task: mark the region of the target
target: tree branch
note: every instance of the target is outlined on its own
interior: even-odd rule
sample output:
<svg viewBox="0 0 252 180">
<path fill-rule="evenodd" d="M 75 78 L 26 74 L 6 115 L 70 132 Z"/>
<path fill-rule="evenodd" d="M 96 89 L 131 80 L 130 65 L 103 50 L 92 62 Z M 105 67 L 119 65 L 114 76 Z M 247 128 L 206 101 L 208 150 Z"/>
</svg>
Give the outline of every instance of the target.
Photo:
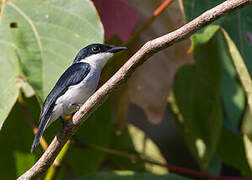
<svg viewBox="0 0 252 180">
<path fill-rule="evenodd" d="M 26 172 L 17 179 L 24 180 L 36 178 L 48 169 L 68 139 L 72 137 L 81 124 L 102 104 L 111 93 L 130 77 L 130 76 L 135 70 L 135 69 L 143 63 L 150 57 L 156 53 L 170 46 L 191 36 L 195 32 L 209 24 L 220 17 L 225 15 L 230 12 L 249 4 L 252 4 L 252 0 L 228 0 L 205 12 L 195 19 L 176 30 L 170 33 L 150 41 L 144 44 L 112 77 L 101 87 L 93 94 L 73 117 L 64 127 L 57 135 L 52 141 L 48 148 L 37 162 Z"/>
</svg>

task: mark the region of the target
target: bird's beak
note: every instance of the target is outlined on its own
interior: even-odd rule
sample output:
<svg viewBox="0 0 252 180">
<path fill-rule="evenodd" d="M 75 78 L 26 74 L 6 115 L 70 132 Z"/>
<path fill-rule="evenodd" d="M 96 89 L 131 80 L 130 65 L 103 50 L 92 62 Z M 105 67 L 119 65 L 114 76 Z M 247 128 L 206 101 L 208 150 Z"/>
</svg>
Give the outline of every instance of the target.
<svg viewBox="0 0 252 180">
<path fill-rule="evenodd" d="M 112 45 L 111 49 L 108 50 L 108 52 L 114 53 L 127 49 L 126 47 L 113 47 Z"/>
</svg>

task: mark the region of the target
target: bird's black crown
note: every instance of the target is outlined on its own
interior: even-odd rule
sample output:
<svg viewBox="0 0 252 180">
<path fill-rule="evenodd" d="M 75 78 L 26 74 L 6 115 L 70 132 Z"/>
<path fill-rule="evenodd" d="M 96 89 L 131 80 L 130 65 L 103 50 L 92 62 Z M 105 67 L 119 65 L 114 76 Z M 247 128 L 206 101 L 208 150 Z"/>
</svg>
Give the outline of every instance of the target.
<svg viewBox="0 0 252 180">
<path fill-rule="evenodd" d="M 111 53 L 115 53 L 120 51 L 126 49 L 125 47 L 117 47 L 108 45 L 100 44 L 91 44 L 80 50 L 75 58 L 73 63 L 76 63 L 83 59 L 84 59 L 92 55 L 102 53 L 107 53 L 105 52 Z"/>
</svg>

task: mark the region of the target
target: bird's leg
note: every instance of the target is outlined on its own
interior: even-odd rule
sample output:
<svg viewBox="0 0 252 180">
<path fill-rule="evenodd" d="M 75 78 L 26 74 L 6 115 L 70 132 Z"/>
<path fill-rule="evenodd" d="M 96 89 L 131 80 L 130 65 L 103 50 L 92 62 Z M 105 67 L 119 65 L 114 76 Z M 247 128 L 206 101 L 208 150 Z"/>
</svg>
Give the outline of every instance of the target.
<svg viewBox="0 0 252 180">
<path fill-rule="evenodd" d="M 65 125 L 65 121 L 63 117 L 61 116 L 60 115 L 61 124 L 62 122 L 62 127 L 66 126 Z"/>
</svg>

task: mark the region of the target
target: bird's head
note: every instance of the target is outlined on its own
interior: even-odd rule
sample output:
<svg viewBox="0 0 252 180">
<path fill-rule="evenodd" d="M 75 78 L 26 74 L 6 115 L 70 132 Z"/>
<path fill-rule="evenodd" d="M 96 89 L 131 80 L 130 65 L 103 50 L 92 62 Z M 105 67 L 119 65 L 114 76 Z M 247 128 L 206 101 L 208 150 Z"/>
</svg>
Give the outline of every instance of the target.
<svg viewBox="0 0 252 180">
<path fill-rule="evenodd" d="M 102 67 L 106 64 L 107 60 L 112 57 L 114 53 L 124 50 L 127 47 L 119 47 L 107 45 L 101 44 L 91 44 L 80 50 L 75 58 L 73 63 L 84 62 L 86 62 L 92 64 L 98 65 Z"/>
</svg>

